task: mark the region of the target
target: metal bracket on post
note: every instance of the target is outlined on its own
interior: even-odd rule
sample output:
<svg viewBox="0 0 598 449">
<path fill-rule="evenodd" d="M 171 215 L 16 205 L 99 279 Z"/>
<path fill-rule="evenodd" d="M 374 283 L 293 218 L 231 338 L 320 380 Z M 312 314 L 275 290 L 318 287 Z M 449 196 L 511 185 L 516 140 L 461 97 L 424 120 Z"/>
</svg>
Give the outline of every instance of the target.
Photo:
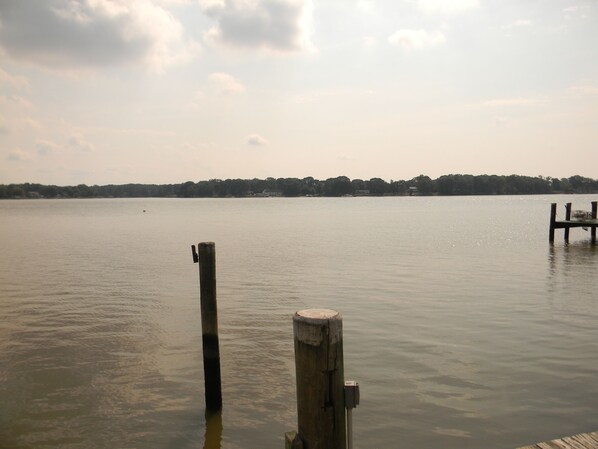
<svg viewBox="0 0 598 449">
<path fill-rule="evenodd" d="M 358 382 L 354 381 L 345 381 L 344 386 L 344 392 L 345 406 L 347 414 L 347 449 L 353 449 L 352 413 L 352 409 L 358 405 L 360 401 L 360 395 L 359 386 Z"/>
</svg>

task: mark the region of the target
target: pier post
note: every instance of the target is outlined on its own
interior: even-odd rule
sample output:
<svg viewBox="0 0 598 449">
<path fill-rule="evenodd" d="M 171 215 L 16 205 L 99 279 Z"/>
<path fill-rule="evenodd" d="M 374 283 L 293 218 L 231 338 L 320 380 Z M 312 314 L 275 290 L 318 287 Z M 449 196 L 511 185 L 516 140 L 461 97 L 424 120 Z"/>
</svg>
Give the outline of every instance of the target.
<svg viewBox="0 0 598 449">
<path fill-rule="evenodd" d="M 598 202 L 596 201 L 592 201 L 591 204 L 591 216 L 593 220 L 596 220 L 598 217 L 597 218 L 598 208 Z M 596 225 L 595 225 L 591 227 L 591 240 L 592 244 L 596 244 Z"/>
<path fill-rule="evenodd" d="M 303 443 L 298 435 L 296 431 L 285 432 L 285 449 L 304 449 Z"/>
<path fill-rule="evenodd" d="M 295 313 L 293 320 L 297 390 L 298 433 L 306 449 L 346 449 L 346 431 L 344 393 L 344 373 L 342 327 L 342 317 L 337 311 L 326 309 L 307 309 Z"/>
<path fill-rule="evenodd" d="M 572 202 L 571 204 L 570 202 L 565 204 L 566 213 L 565 220 L 570 222 L 571 218 L 571 214 Z M 564 230 L 564 241 L 569 244 L 569 233 L 570 229 L 567 225 Z"/>
<path fill-rule="evenodd" d="M 555 228 L 556 215 L 557 207 L 557 203 L 552 203 L 551 206 L 550 222 L 549 233 L 549 242 L 554 244 Z"/>
<path fill-rule="evenodd" d="M 213 412 L 221 410 L 222 406 L 220 362 L 217 309 L 216 280 L 215 244 L 211 242 L 198 243 L 198 251 L 200 286 L 200 296 L 204 374 L 206 409 Z"/>
</svg>

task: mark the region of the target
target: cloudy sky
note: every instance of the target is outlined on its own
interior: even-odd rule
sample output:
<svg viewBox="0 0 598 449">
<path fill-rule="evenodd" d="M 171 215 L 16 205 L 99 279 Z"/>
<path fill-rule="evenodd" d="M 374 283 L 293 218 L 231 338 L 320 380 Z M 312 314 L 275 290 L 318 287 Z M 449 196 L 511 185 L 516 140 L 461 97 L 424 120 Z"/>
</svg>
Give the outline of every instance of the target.
<svg viewBox="0 0 598 449">
<path fill-rule="evenodd" d="M 598 179 L 598 0 L 43 0 L 0 0 L 0 183 L 33 182 L 60 184 L 166 183 L 215 178 L 315 177 L 320 179 L 341 175 L 357 178 L 409 179 L 422 173 L 434 177 L 449 173 L 538 175 L 562 177 L 578 174 Z"/>
</svg>

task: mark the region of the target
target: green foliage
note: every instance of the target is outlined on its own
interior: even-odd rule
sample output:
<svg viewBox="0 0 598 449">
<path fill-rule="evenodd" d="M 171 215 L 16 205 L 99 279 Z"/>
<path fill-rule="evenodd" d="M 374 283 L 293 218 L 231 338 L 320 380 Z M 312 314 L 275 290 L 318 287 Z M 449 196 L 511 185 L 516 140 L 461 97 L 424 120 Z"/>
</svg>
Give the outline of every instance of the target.
<svg viewBox="0 0 598 449">
<path fill-rule="evenodd" d="M 335 197 L 340 196 L 351 194 L 354 192 L 353 187 L 349 178 L 345 176 L 340 176 L 335 178 L 329 178 L 324 182 L 323 195 L 326 196 L 331 196 Z"/>
<path fill-rule="evenodd" d="M 311 177 L 302 178 L 228 179 L 224 180 L 218 179 L 203 180 L 198 182 L 190 181 L 179 184 L 156 185 L 152 184 L 97 185 L 57 186 L 31 183 L 0 185 L 0 199 L 41 198 L 65 198 L 180 197 L 184 198 L 199 197 L 304 196 L 316 196 L 371 195 L 375 196 L 390 195 L 488 195 L 574 193 L 598 193 L 598 180 L 575 175 L 568 178 L 534 177 L 514 175 L 507 176 L 454 174 L 444 175 L 434 180 L 423 174 L 409 180 L 387 181 L 380 178 L 372 178 L 368 180 L 357 179 L 351 180 L 345 175 L 320 181 Z"/>
</svg>

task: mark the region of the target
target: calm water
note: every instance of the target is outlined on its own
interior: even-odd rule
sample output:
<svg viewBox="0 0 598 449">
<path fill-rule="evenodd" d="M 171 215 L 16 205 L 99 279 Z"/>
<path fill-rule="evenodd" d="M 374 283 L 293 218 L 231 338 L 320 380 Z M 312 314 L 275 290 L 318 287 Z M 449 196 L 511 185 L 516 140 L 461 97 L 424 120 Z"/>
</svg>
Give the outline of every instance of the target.
<svg viewBox="0 0 598 449">
<path fill-rule="evenodd" d="M 296 427 L 291 313 L 307 307 L 330 307 L 344 314 L 345 377 L 360 381 L 362 403 L 354 413 L 355 448 L 385 449 L 400 448 L 511 448 L 568 434 L 598 430 L 598 248 L 590 246 L 588 232 L 572 230 L 572 243 L 565 247 L 559 230 L 554 249 L 547 242 L 549 203 L 571 201 L 575 208 L 589 209 L 590 196 L 528 196 L 524 197 L 224 199 L 33 200 L 0 202 L 0 448 L 219 448 L 283 448 L 283 433 Z M 192 263 L 190 244 L 202 241 L 216 241 L 224 408 L 221 422 L 210 422 L 206 441 L 197 266 Z"/>
</svg>

